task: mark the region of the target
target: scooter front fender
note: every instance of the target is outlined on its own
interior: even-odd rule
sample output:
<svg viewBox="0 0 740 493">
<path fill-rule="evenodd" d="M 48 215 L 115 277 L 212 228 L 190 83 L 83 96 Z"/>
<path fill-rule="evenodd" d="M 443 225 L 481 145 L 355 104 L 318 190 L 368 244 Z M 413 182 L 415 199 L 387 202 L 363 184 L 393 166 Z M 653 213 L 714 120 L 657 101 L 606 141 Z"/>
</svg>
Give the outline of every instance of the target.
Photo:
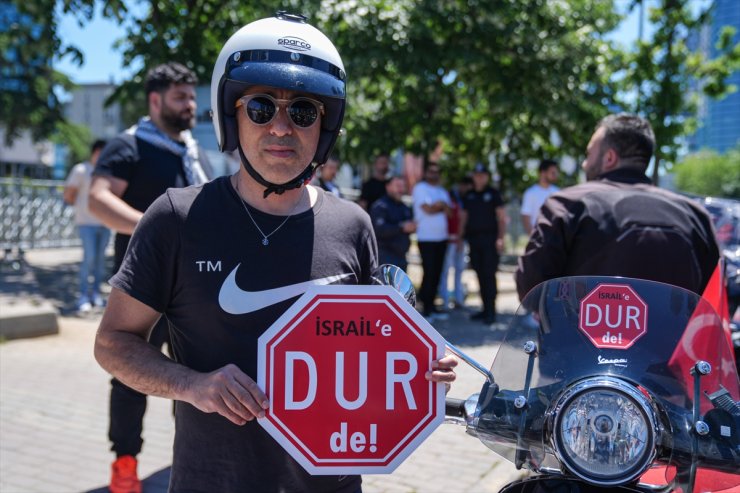
<svg viewBox="0 0 740 493">
<path fill-rule="evenodd" d="M 624 486 L 614 487 L 597 487 L 578 479 L 559 476 L 546 475 L 542 475 L 515 481 L 505 486 L 499 493 L 586 493 L 590 492 L 607 493 L 644 493 L 644 490 L 637 489 Z"/>
</svg>

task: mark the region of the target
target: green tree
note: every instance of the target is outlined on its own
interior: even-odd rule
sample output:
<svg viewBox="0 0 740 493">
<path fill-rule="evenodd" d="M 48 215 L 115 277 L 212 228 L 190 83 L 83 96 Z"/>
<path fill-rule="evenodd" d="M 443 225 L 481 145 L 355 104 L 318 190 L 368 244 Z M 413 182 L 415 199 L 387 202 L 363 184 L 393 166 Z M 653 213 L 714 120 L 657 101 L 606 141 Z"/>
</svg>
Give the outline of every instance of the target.
<svg viewBox="0 0 740 493">
<path fill-rule="evenodd" d="M 87 126 L 59 121 L 50 138 L 53 143 L 66 145 L 69 151 L 66 165 L 68 169 L 76 163 L 89 159 L 90 155 L 90 147 L 93 141 L 93 136 L 91 131 Z"/>
<path fill-rule="evenodd" d="M 525 171 L 515 166 L 523 159 L 581 153 L 593 126 L 613 100 L 609 62 L 616 54 L 601 36 L 615 27 L 618 20 L 611 1 L 587 1 L 553 2 L 529 0 L 482 2 L 474 0 L 411 0 L 399 1 L 369 0 L 325 0 L 318 19 L 342 52 L 350 79 L 347 137 L 340 144 L 344 153 L 362 161 L 377 151 L 400 147 L 427 156 L 442 142 L 451 166 L 471 167 L 477 161 L 486 161 L 493 152 L 504 180 L 516 185 Z M 550 141 L 554 130 L 563 141 L 557 148 Z"/>
<path fill-rule="evenodd" d="M 608 62 L 615 54 L 600 37 L 614 27 L 618 20 L 610 0 L 573 0 L 569 2 L 548 2 L 544 0 L 497 0 L 488 3 L 477 0 L 357 0 L 297 1 L 285 2 L 280 8 L 302 12 L 334 41 L 344 60 L 349 77 L 348 108 L 344 137 L 338 142 L 344 156 L 360 163 L 378 151 L 404 148 L 427 156 L 441 142 L 456 166 L 470 167 L 494 152 L 505 180 L 516 183 L 525 171 L 514 166 L 522 159 L 580 153 L 595 121 L 604 114 L 606 105 L 613 101 Z M 141 70 L 123 83 L 111 97 L 125 105 L 128 121 L 146 110 L 141 86 L 148 67 L 174 59 L 192 68 L 207 84 L 217 55 L 225 39 L 248 21 L 274 13 L 273 3 L 202 0 L 179 0 L 167 2 L 146 2 L 141 14 L 126 21 L 126 36 L 117 43 L 126 66 L 141 65 Z M 127 14 L 124 3 L 109 5 L 105 15 L 121 19 Z M 562 137 L 562 145 L 556 149 L 549 138 L 554 130 Z"/>
<path fill-rule="evenodd" d="M 638 88 L 638 94 L 633 103 L 625 103 L 626 107 L 645 116 L 652 124 L 656 137 L 656 148 L 652 180 L 658 185 L 660 169 L 665 163 L 674 161 L 683 137 L 693 132 L 696 127 L 696 110 L 698 94 L 691 96 L 693 87 L 697 87 L 709 97 L 720 98 L 737 88 L 726 84 L 727 77 L 735 70 L 740 69 L 740 43 L 733 43 L 734 28 L 725 27 L 715 45 L 719 56 L 709 61 L 701 54 L 690 50 L 688 40 L 692 35 L 697 36 L 701 27 L 711 18 L 711 6 L 696 13 L 692 12 L 690 0 L 660 0 L 657 7 L 649 8 L 649 20 L 656 27 L 651 40 L 638 42 L 636 51 L 627 57 L 628 67 L 624 81 L 627 89 Z M 635 0 L 635 5 L 639 5 L 642 0 Z"/>
<path fill-rule="evenodd" d="M 77 64 L 82 63 L 82 55 L 78 48 L 64 42 L 59 36 L 57 29 L 58 16 L 60 12 L 74 14 L 81 24 L 92 18 L 95 0 L 34 0 L 22 2 L 0 2 L 0 112 L 0 124 L 6 128 L 6 144 L 10 144 L 23 130 L 30 130 L 34 140 L 50 137 L 60 129 L 68 134 L 75 131 L 75 127 L 65 126 L 62 103 L 58 100 L 60 92 L 71 90 L 74 86 L 66 75 L 53 69 L 51 62 L 54 58 L 71 57 Z M 103 4 L 103 15 L 120 18 L 126 12 L 121 0 L 106 0 Z"/>
<path fill-rule="evenodd" d="M 378 151 L 402 147 L 426 156 L 441 143 L 456 166 L 469 167 L 494 152 L 505 180 L 516 183 L 524 171 L 515 166 L 523 159 L 580 152 L 594 122 L 613 99 L 609 82 L 611 50 L 600 38 L 617 24 L 611 0 L 573 0 L 569 2 L 548 2 L 544 0 L 451 0 L 443 2 L 436 0 L 331 0 L 299 2 L 295 0 L 284 3 L 284 9 L 305 12 L 336 44 L 345 61 L 349 79 L 346 137 L 339 141 L 344 155 L 361 162 Z M 132 19 L 123 0 L 102 1 L 104 15 L 121 21 L 126 18 L 126 36 L 117 42 L 125 65 L 143 67 L 117 89 L 112 98 L 124 104 L 129 121 L 146 110 L 141 85 L 148 67 L 174 59 L 192 68 L 206 84 L 210 79 L 213 64 L 225 39 L 247 21 L 274 13 L 272 3 L 205 0 L 179 0 L 167 2 L 145 2 L 141 13 Z M 93 16 L 95 0 L 65 0 L 56 11 L 54 0 L 40 0 L 27 5 L 30 24 L 44 26 L 44 60 L 37 71 L 27 70 L 38 86 L 55 82 L 58 87 L 69 89 L 69 81 L 61 74 L 53 74 L 48 62 L 54 54 L 82 60 L 80 52 L 57 37 L 55 12 L 73 12 L 82 24 Z M 23 119 L 26 100 L 5 111 L 3 121 L 10 120 L 12 129 L 33 128 L 36 136 L 49 135 L 63 117 L 54 91 L 36 92 L 40 116 Z M 554 130 L 563 138 L 562 146 L 556 149 L 549 138 Z M 40 97 L 51 94 L 49 102 Z"/>
<path fill-rule="evenodd" d="M 147 70 L 159 64 L 174 61 L 181 63 L 195 72 L 202 84 L 210 84 L 213 67 L 223 44 L 231 35 L 250 20 L 275 14 L 275 3 L 265 1 L 242 2 L 234 0 L 178 0 L 174 1 L 144 1 L 146 7 L 138 17 L 127 19 L 124 37 L 116 42 L 115 47 L 122 50 L 123 65 L 128 66 L 140 65 L 141 69 L 118 87 L 108 100 L 117 101 L 124 105 L 124 118 L 127 124 L 132 123 L 147 110 L 143 86 Z M 292 2 L 297 11 L 297 2 Z"/>
<path fill-rule="evenodd" d="M 740 145 L 724 154 L 720 154 L 711 150 L 704 150 L 687 156 L 679 163 L 674 166 L 675 182 L 678 189 L 688 193 L 705 196 L 724 197 L 737 199 L 740 195 Z"/>
</svg>

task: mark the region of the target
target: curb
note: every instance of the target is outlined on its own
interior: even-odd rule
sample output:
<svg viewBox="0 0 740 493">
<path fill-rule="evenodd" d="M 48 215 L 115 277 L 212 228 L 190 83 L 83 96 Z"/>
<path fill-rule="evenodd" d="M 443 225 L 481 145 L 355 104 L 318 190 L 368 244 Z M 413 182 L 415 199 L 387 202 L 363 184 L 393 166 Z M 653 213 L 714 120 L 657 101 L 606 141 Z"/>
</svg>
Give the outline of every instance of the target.
<svg viewBox="0 0 740 493">
<path fill-rule="evenodd" d="M 0 318 L 0 339 L 6 340 L 59 334 L 59 328 L 57 320 L 58 312 L 47 300 L 35 303 L 23 302 L 16 304 L 4 304 Z"/>
</svg>

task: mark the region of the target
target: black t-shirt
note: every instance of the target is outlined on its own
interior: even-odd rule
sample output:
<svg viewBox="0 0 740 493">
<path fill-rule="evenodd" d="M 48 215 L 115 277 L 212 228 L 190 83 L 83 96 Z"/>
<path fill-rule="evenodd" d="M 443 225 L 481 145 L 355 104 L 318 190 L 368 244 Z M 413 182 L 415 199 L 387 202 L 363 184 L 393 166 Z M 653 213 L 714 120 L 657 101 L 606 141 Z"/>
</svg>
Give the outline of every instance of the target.
<svg viewBox="0 0 740 493">
<path fill-rule="evenodd" d="M 386 194 L 385 181 L 372 177 L 362 184 L 360 199 L 367 202 L 367 210 L 369 211 L 373 203 L 378 199 Z"/>
<path fill-rule="evenodd" d="M 490 236 L 497 236 L 498 232 L 498 222 L 496 210 L 504 205 L 501 195 L 497 190 L 491 187 L 486 187 L 481 191 L 469 190 L 463 197 L 463 205 L 468 214 L 465 235 L 468 239 L 471 236 L 484 234 Z"/>
<path fill-rule="evenodd" d="M 261 238 L 226 176 L 202 186 L 169 190 L 152 204 L 138 225 L 121 268 L 111 281 L 112 285 L 156 310 L 165 313 L 170 323 L 174 353 L 181 364 L 200 372 L 211 372 L 232 362 L 257 381 L 257 345 L 259 336 L 298 298 L 271 299 L 269 295 L 259 296 L 259 292 L 332 276 L 342 277 L 336 284 L 368 284 L 371 273 L 377 264 L 377 248 L 369 217 L 355 204 L 320 190 L 316 205 L 310 210 L 292 217 L 272 235 L 268 246 L 262 246 Z M 238 427 L 219 415 L 202 413 L 188 404 L 177 402 L 176 432 L 170 488 L 172 492 L 235 492 L 239 491 L 332 492 L 351 492 L 359 489 L 360 477 L 310 476 L 254 421 Z M 285 218 L 250 209 L 252 216 L 263 231 L 273 231 Z"/>
<path fill-rule="evenodd" d="M 94 171 L 94 175 L 110 176 L 124 180 L 129 184 L 121 198 L 126 203 L 135 209 L 143 212 L 161 195 L 169 188 L 180 188 L 188 185 L 183 168 L 182 158 L 168 151 L 137 138 L 133 134 L 123 133 L 110 141 L 102 151 Z M 115 267 L 119 267 L 131 236 L 117 233 L 115 240 Z M 208 179 L 213 177 L 212 170 L 203 150 L 199 150 L 199 161 Z"/>
</svg>

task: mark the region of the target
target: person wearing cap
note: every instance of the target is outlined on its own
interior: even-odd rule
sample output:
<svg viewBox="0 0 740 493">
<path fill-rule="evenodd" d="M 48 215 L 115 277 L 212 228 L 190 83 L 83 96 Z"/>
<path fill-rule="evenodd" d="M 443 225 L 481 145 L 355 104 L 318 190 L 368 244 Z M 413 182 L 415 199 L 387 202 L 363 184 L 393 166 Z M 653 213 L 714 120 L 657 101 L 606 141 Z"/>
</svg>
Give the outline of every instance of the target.
<svg viewBox="0 0 740 493">
<path fill-rule="evenodd" d="M 490 185 L 490 172 L 483 163 L 477 163 L 472 171 L 473 189 L 467 192 L 463 197 L 465 216 L 464 236 L 469 246 L 470 262 L 476 273 L 479 282 L 482 310 L 478 313 L 472 315 L 470 319 L 477 320 L 490 325 L 496 321 L 495 303 L 497 295 L 496 273 L 498 269 L 500 256 L 503 251 L 506 222 L 506 217 L 503 200 L 500 193 Z"/>
<path fill-rule="evenodd" d="M 299 16 L 280 12 L 276 17 L 255 21 L 241 28 L 225 43 L 215 64 L 211 85 L 211 101 L 215 131 L 222 152 L 238 151 L 242 166 L 236 174 L 216 179 L 202 186 L 169 190 L 146 211 L 133 235 L 123 265 L 111 281 L 113 289 L 96 338 L 95 355 L 101 366 L 125 383 L 145 393 L 176 400 L 175 438 L 169 492 L 306 491 L 359 492 L 360 476 L 310 476 L 254 419 L 263 417 L 271 402 L 257 384 L 257 340 L 310 285 L 369 283 L 377 261 L 377 247 L 369 216 L 357 205 L 308 184 L 316 167 L 326 161 L 340 132 L 345 108 L 345 74 L 341 58 L 329 39 Z M 170 322 L 175 361 L 146 345 L 147 330 L 162 313 Z M 438 382 L 453 382 L 455 359 L 449 356 L 434 362 L 426 378 Z"/>
<path fill-rule="evenodd" d="M 556 185 L 559 175 L 558 162 L 547 159 L 543 159 L 538 166 L 538 182 L 526 189 L 523 195 L 521 209 L 521 217 L 523 226 L 527 235 L 530 235 L 536 221 L 540 209 L 547 197 L 560 190 Z"/>
<path fill-rule="evenodd" d="M 598 123 L 586 149 L 586 157 L 582 164 L 588 182 L 564 189 L 550 196 L 544 203 L 524 253 L 519 259 L 515 279 L 520 300 L 540 282 L 557 277 L 587 275 L 620 276 L 652 280 L 679 286 L 701 295 L 717 265 L 719 252 L 710 215 L 698 202 L 652 185 L 645 173 L 655 149 L 655 135 L 648 121 L 636 115 L 621 113 L 606 116 Z"/>
</svg>

